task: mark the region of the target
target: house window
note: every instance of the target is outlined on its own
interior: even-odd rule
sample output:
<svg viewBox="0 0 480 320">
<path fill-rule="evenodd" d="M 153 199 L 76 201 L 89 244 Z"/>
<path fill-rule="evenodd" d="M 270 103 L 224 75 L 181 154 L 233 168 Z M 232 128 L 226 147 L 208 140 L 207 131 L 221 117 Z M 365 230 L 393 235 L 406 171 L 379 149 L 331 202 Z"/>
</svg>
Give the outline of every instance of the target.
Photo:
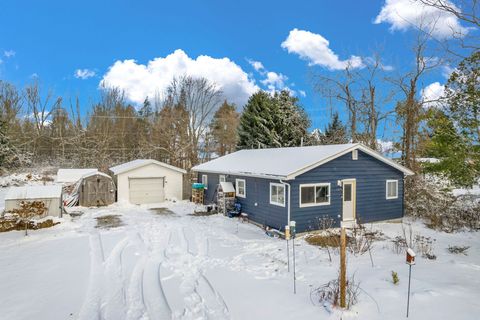
<svg viewBox="0 0 480 320">
<path fill-rule="evenodd" d="M 270 204 L 281 206 L 285 207 L 285 186 L 282 184 L 274 183 L 270 183 Z"/>
<path fill-rule="evenodd" d="M 300 207 L 304 207 L 326 205 L 330 205 L 330 183 L 319 183 L 317 184 L 304 184 L 300 185 Z"/>
<path fill-rule="evenodd" d="M 219 182 L 226 182 L 226 178 L 225 175 L 219 175 Z"/>
<path fill-rule="evenodd" d="M 244 198 L 246 197 L 246 183 L 244 179 L 236 179 L 236 196 Z"/>
<path fill-rule="evenodd" d="M 356 149 L 352 151 L 352 159 L 354 160 L 358 160 L 358 150 Z"/>
<path fill-rule="evenodd" d="M 202 175 L 202 184 L 204 185 L 204 189 L 208 189 L 208 175 Z"/>
<path fill-rule="evenodd" d="M 386 183 L 386 199 L 397 199 L 398 197 L 398 180 L 387 180 Z"/>
</svg>

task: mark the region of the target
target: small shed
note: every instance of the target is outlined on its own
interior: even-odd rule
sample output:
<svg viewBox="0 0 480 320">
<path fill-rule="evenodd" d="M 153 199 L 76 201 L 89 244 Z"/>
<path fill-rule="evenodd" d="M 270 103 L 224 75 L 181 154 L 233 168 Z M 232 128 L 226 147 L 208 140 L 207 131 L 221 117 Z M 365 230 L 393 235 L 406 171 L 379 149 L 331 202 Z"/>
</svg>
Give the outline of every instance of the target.
<svg viewBox="0 0 480 320">
<path fill-rule="evenodd" d="M 80 206 L 88 207 L 93 206 L 106 206 L 115 203 L 115 185 L 112 178 L 108 175 L 104 173 L 100 172 L 93 172 L 85 175 L 78 181 L 79 185 L 78 191 L 79 197 L 78 196 Z"/>
<path fill-rule="evenodd" d="M 10 211 L 14 209 L 19 209 L 22 201 L 42 201 L 47 209 L 45 216 L 50 216 L 61 217 L 63 212 L 62 197 L 62 185 L 50 185 L 48 186 L 32 186 L 10 187 L 5 196 L 5 211 Z"/>
<path fill-rule="evenodd" d="M 133 204 L 138 204 L 159 203 L 168 200 L 181 200 L 183 193 L 183 176 L 186 172 L 185 170 L 162 162 L 150 159 L 138 159 L 110 168 L 115 177 L 117 188 L 117 200 L 129 202 Z"/>
<path fill-rule="evenodd" d="M 87 168 L 85 169 L 59 169 L 57 173 L 57 175 L 56 182 L 64 184 L 73 184 L 79 181 L 83 176 L 94 173 L 98 172 L 98 169 L 92 168 Z"/>
</svg>

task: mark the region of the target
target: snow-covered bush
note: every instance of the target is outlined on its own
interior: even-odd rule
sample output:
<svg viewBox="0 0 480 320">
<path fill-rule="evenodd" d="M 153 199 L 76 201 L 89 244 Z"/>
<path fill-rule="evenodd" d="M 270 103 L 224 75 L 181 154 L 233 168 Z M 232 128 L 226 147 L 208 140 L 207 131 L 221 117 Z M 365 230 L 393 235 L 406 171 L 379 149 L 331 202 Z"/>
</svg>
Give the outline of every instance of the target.
<svg viewBox="0 0 480 320">
<path fill-rule="evenodd" d="M 476 230 L 480 230 L 480 202 L 478 198 L 470 195 L 465 195 L 455 196 L 447 189 L 445 185 L 431 179 L 425 179 L 419 176 L 416 176 L 407 180 L 405 184 L 405 209 L 407 215 L 424 219 L 428 227 L 449 232 L 453 232 L 463 229 Z"/>
</svg>

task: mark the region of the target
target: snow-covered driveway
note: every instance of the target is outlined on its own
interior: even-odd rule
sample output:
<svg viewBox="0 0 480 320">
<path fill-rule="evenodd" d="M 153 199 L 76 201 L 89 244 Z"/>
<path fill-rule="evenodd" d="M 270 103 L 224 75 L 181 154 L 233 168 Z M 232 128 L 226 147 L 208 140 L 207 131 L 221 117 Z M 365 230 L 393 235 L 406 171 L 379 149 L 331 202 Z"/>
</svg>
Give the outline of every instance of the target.
<svg viewBox="0 0 480 320">
<path fill-rule="evenodd" d="M 300 238 L 297 242 L 297 295 L 293 294 L 292 272 L 288 272 L 285 241 L 268 237 L 257 227 L 218 215 L 201 217 L 188 215 L 196 209 L 189 203 L 169 204 L 163 210 L 150 210 L 144 207 L 115 205 L 107 208 L 87 209 L 82 217 L 73 219 L 65 218 L 63 223 L 53 228 L 35 231 L 25 238 L 20 231 L 0 234 L 0 319 L 267 319 L 336 319 L 342 318 L 369 319 L 404 319 L 408 270 L 403 261 L 404 256 L 393 253 L 387 240 L 376 242 L 373 253 L 375 267 L 372 268 L 368 254 L 359 257 L 349 256 L 349 274 L 355 273 L 365 293 L 361 294 L 359 304 L 351 311 L 330 313 L 310 300 L 310 289 L 337 277 L 338 255 L 331 264 L 326 252 L 307 244 Z M 418 226 L 421 231 L 437 238 L 436 248 L 437 260 L 433 261 L 420 258 L 413 270 L 411 319 L 445 319 L 455 315 L 455 319 L 475 319 L 480 312 L 480 264 L 479 237 L 477 233 L 442 234 Z M 445 251 L 446 246 L 455 244 L 471 245 L 468 256 L 456 256 Z M 402 233 L 400 224 L 381 224 L 374 226 L 392 237 Z M 390 270 L 398 271 L 401 283 L 396 286 L 390 282 Z M 105 228 L 97 228 L 97 217 L 105 217 Z"/>
</svg>

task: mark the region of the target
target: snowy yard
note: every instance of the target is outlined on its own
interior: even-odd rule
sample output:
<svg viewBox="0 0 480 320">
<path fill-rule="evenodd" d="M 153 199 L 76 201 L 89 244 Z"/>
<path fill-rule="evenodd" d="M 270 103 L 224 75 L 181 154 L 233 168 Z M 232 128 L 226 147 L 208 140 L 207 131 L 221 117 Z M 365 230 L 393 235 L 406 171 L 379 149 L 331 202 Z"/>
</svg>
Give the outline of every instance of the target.
<svg viewBox="0 0 480 320">
<path fill-rule="evenodd" d="M 331 264 L 327 252 L 308 244 L 300 237 L 296 242 L 297 272 L 297 295 L 293 294 L 292 273 L 287 272 L 286 241 L 267 237 L 260 228 L 218 215 L 208 216 L 192 216 L 195 206 L 185 202 L 162 204 L 167 209 L 153 210 L 143 207 L 117 204 L 106 208 L 86 209 L 82 217 L 62 219 L 62 223 L 52 228 L 34 231 L 27 237 L 17 231 L 0 234 L 0 311 L 0 319 L 248 319 L 405 319 L 408 268 L 404 261 L 404 254 L 393 253 L 391 239 L 402 234 L 401 224 L 389 223 L 376 224 L 372 227 L 383 232 L 387 239 L 375 241 L 373 249 L 373 268 L 368 253 L 357 257 L 348 254 L 348 274 L 354 274 L 362 289 L 358 303 L 351 311 L 330 313 L 324 308 L 310 301 L 311 289 L 336 278 L 340 256 L 335 255 Z M 476 319 L 480 313 L 480 234 L 467 232 L 454 234 L 440 233 L 427 229 L 417 222 L 413 226 L 414 233 L 435 238 L 436 261 L 418 257 L 412 275 L 411 319 Z M 469 246 L 468 255 L 456 255 L 446 251 L 450 245 Z M 394 286 L 391 276 L 391 270 L 397 271 L 401 282 Z"/>
</svg>

